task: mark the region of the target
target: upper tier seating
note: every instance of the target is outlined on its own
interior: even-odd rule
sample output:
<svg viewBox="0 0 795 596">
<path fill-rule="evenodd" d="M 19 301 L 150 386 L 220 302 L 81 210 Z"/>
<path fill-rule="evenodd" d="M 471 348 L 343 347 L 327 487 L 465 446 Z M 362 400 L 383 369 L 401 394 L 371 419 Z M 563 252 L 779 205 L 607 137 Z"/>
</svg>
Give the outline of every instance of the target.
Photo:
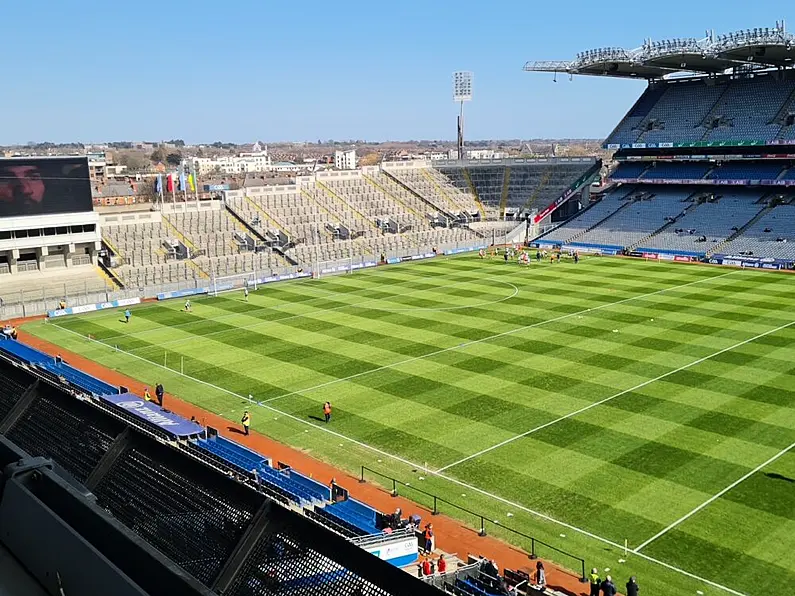
<svg viewBox="0 0 795 596">
<path fill-rule="evenodd" d="M 697 163 L 656 162 L 649 166 L 641 178 L 646 179 L 692 180 L 701 179 L 707 174 L 711 167 L 709 164 Z"/>
<path fill-rule="evenodd" d="M 606 144 L 630 145 L 635 143 L 650 144 L 688 142 L 770 141 L 795 138 L 795 125 L 789 124 L 786 117 L 795 109 L 795 79 L 782 80 L 775 74 L 763 74 L 753 78 L 712 80 L 706 78 L 651 84 L 635 105 L 607 139 Z"/>
</svg>

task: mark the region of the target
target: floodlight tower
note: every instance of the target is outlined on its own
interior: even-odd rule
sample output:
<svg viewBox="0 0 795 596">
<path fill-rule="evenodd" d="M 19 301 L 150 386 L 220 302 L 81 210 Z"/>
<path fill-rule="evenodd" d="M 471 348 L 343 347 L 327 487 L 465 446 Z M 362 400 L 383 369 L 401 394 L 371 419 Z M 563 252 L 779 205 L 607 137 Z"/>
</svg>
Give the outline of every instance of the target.
<svg viewBox="0 0 795 596">
<path fill-rule="evenodd" d="M 458 71 L 453 73 L 453 87 L 454 101 L 460 103 L 460 112 L 458 117 L 457 130 L 457 139 L 458 159 L 463 161 L 464 157 L 463 141 L 464 143 L 463 130 L 464 123 L 463 112 L 464 102 L 472 101 L 472 95 L 473 73 L 468 71 Z"/>
</svg>

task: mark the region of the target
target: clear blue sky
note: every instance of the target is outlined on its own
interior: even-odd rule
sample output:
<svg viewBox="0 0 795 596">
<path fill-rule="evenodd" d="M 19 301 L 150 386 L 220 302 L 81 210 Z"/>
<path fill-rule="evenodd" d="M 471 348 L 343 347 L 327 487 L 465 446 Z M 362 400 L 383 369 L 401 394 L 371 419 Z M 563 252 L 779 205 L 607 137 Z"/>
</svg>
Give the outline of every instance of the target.
<svg viewBox="0 0 795 596">
<path fill-rule="evenodd" d="M 790 2 L 733 0 L 596 1 L 498 0 L 454 3 L 443 0 L 288 2 L 274 0 L 98 2 L 94 0 L 6 2 L 2 10 L 3 89 L 0 95 L 0 144 L 34 141 L 156 140 L 181 137 L 189 142 L 343 139 L 453 139 L 456 110 L 451 98 L 451 73 L 457 69 L 475 72 L 474 101 L 467 106 L 467 138 L 604 137 L 642 91 L 643 82 L 582 77 L 553 84 L 551 75 L 523 73 L 521 69 L 526 60 L 573 58 L 577 51 L 602 46 L 638 47 L 644 38 L 702 36 L 709 27 L 719 33 L 749 27 L 773 26 L 776 20 L 795 15 Z"/>
</svg>

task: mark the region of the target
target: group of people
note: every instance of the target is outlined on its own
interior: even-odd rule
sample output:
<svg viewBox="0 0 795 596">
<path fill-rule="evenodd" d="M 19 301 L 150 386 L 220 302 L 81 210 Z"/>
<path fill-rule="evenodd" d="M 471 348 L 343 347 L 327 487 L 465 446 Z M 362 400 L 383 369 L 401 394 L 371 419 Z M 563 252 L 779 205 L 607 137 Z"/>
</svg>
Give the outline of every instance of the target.
<svg viewBox="0 0 795 596">
<path fill-rule="evenodd" d="M 600 576 L 597 569 L 593 568 L 589 576 L 590 592 L 590 596 L 615 596 L 617 593 L 617 589 L 610 575 L 607 575 L 603 581 Z M 635 576 L 631 576 L 626 584 L 625 596 L 638 596 L 640 589 Z"/>
<path fill-rule="evenodd" d="M 12 325 L 5 325 L 2 330 L 4 336 L 9 339 L 18 340 L 18 331 L 16 327 Z"/>
<path fill-rule="evenodd" d="M 531 258 L 529 251 L 519 248 L 505 247 L 502 252 L 503 258 L 506 263 L 516 258 L 521 265 L 529 265 Z M 554 251 L 548 251 L 545 249 L 537 249 L 535 253 L 535 260 L 539 263 L 544 260 L 549 256 L 550 263 L 561 262 L 562 250 Z M 480 249 L 478 254 L 481 259 L 485 259 L 487 256 L 492 257 L 497 257 L 500 253 L 500 249 L 493 247 L 489 253 L 484 249 Z M 570 250 L 569 255 L 575 264 L 579 263 L 580 257 L 578 251 Z"/>
</svg>

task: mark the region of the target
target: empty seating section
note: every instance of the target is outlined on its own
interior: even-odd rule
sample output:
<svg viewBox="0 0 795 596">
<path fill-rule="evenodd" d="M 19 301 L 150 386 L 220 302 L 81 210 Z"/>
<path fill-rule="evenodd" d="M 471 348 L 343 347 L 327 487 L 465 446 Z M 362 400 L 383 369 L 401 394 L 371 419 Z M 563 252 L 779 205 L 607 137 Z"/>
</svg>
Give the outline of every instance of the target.
<svg viewBox="0 0 795 596">
<path fill-rule="evenodd" d="M 795 205 L 789 204 L 774 207 L 744 230 L 741 235 L 720 246 L 718 252 L 732 255 L 747 254 L 751 256 L 791 260 L 795 260 Z"/>
<path fill-rule="evenodd" d="M 412 210 L 400 203 L 391 199 L 379 188 L 362 177 L 349 177 L 339 180 L 329 179 L 322 182 L 344 201 L 353 206 L 361 213 L 368 217 L 370 221 L 389 219 L 398 223 L 401 229 L 405 228 L 412 229 L 427 227 L 427 219 L 418 212 Z"/>
<path fill-rule="evenodd" d="M 599 225 L 579 236 L 576 241 L 580 243 L 623 248 L 635 244 L 666 224 L 666 218 L 673 218 L 679 216 L 687 206 L 683 201 L 694 191 L 690 188 L 678 189 L 643 187 L 643 192 L 632 195 L 632 203 L 619 211 Z"/>
<path fill-rule="evenodd" d="M 611 177 L 617 179 L 638 179 L 650 165 L 648 162 L 621 162 L 611 175 Z"/>
<path fill-rule="evenodd" d="M 711 168 L 710 164 L 698 163 L 654 162 L 645 172 L 640 178 L 645 179 L 693 180 L 703 178 Z"/>
<path fill-rule="evenodd" d="M 542 237 L 544 241 L 565 243 L 576 241 L 586 232 L 600 222 L 628 204 L 628 196 L 633 189 L 624 188 L 615 190 L 607 194 L 598 202 L 591 205 L 569 221 Z"/>
<path fill-rule="evenodd" d="M 593 166 L 594 162 L 577 164 L 554 162 L 548 164 L 542 163 L 530 165 L 512 166 L 509 178 L 507 208 L 522 209 L 543 208 L 558 198 Z"/>
<path fill-rule="evenodd" d="M 685 81 L 652 84 L 609 137 L 605 144 L 630 145 L 636 143 L 648 144 L 690 142 L 770 141 L 795 138 L 795 124 L 786 118 L 795 110 L 795 79 L 773 73 L 754 77 L 716 80 L 700 79 Z"/>
<path fill-rule="evenodd" d="M 724 164 L 714 170 L 710 173 L 709 178 L 715 179 L 760 180 L 776 180 L 785 167 L 779 163 L 754 163 L 736 162 Z"/>
<path fill-rule="evenodd" d="M 617 144 L 630 144 L 636 142 L 639 135 L 638 130 L 639 125 L 643 122 L 655 105 L 665 91 L 665 87 L 660 85 L 648 87 L 635 104 L 609 137 L 606 143 Z"/>
<path fill-rule="evenodd" d="M 41 384 L 38 390 L 40 394 L 33 403 L 13 425 L 7 434 L 9 438 L 32 455 L 51 458 L 79 481 L 85 482 L 104 454 L 110 447 L 120 428 L 114 428 L 111 419 L 98 415 L 93 416 L 90 425 L 85 418 L 75 414 L 73 408 L 64 408 L 59 399 L 52 399 L 48 395 L 55 390 Z"/>
<path fill-rule="evenodd" d="M 706 131 L 701 125 L 723 92 L 722 87 L 708 85 L 701 81 L 670 84 L 651 111 L 638 128 L 639 136 L 636 143 L 654 143 L 669 142 L 673 138 L 681 142 L 700 141 Z"/>
<path fill-rule="evenodd" d="M 473 195 L 455 187 L 440 171 L 427 167 L 418 168 L 399 168 L 387 169 L 390 175 L 394 176 L 398 181 L 417 194 L 421 196 L 441 211 L 453 215 L 461 214 L 476 215 L 479 210 L 476 200 Z"/>
<path fill-rule="evenodd" d="M 115 517 L 206 585 L 210 585 L 217 576 L 254 515 L 256 504 L 254 497 L 244 500 L 243 486 L 238 490 L 231 490 L 232 486 L 213 478 L 213 482 L 205 482 L 194 468 L 176 460 L 169 466 L 140 449 L 130 447 L 114 461 L 113 465 L 94 490 L 99 505 L 105 508 Z"/>
<path fill-rule="evenodd" d="M 365 174 L 340 177 L 322 177 L 310 182 L 305 181 L 296 187 L 284 187 L 248 189 L 246 198 L 233 195 L 227 198 L 232 210 L 263 234 L 284 233 L 294 245 L 285 253 L 301 263 L 311 265 L 323 261 L 335 261 L 366 254 L 377 260 L 381 254 L 390 255 L 449 243 L 472 242 L 477 236 L 466 228 L 431 228 L 430 219 L 438 214 L 430 205 L 379 171 L 370 171 Z M 377 225 L 378 220 L 394 222 L 399 233 L 385 231 Z M 340 226 L 346 228 L 354 240 L 350 241 L 334 232 Z"/>
<path fill-rule="evenodd" d="M 239 470 L 246 473 L 256 473 L 260 482 L 298 504 L 310 503 L 326 500 L 323 487 L 318 487 L 309 482 L 291 477 L 289 472 L 279 471 L 271 468 L 266 458 L 218 435 L 207 439 L 200 439 L 195 442 L 198 448 L 214 454 L 234 466 Z"/>
<path fill-rule="evenodd" d="M 713 109 L 705 126 L 709 129 L 703 137 L 704 141 L 727 141 L 753 139 L 765 140 L 774 139 L 781 129 L 781 122 L 773 121 L 784 103 L 795 90 L 795 81 L 781 81 L 772 76 L 733 81 L 727 84 L 726 91 Z"/>
<path fill-rule="evenodd" d="M 480 200 L 487 209 L 498 209 L 502 200 L 505 175 L 505 167 L 491 166 L 481 166 L 477 167 L 468 167 L 467 171 Z M 459 188 L 463 190 L 469 190 L 469 184 L 466 178 L 464 168 L 459 167 L 438 168 L 446 176 Z"/>
<path fill-rule="evenodd" d="M 11 367 L 4 366 L 0 371 L 0 420 L 3 420 L 31 384 L 31 381 L 29 376 Z M 10 340 L 0 340 L 0 347 L 4 343 L 10 343 Z"/>
<path fill-rule="evenodd" d="M 717 245 L 753 219 L 765 206 L 758 203 L 763 192 L 740 190 L 711 195 L 707 201 L 699 204 L 694 202 L 686 214 L 672 223 L 659 233 L 641 243 L 641 249 L 646 248 L 662 251 L 687 253 L 701 255 L 714 250 Z"/>
<path fill-rule="evenodd" d="M 127 287 L 141 287 L 198 280 L 199 276 L 197 270 L 191 267 L 184 261 L 175 260 L 167 246 L 176 241 L 175 234 L 162 221 L 108 226 L 103 228 L 103 233 L 118 252 L 124 263 L 113 271 Z"/>
<path fill-rule="evenodd" d="M 367 534 L 374 534 L 379 533 L 376 523 L 377 519 L 377 512 L 368 506 L 352 499 L 351 499 L 325 506 L 324 511 L 336 518 L 356 527 Z"/>
</svg>

